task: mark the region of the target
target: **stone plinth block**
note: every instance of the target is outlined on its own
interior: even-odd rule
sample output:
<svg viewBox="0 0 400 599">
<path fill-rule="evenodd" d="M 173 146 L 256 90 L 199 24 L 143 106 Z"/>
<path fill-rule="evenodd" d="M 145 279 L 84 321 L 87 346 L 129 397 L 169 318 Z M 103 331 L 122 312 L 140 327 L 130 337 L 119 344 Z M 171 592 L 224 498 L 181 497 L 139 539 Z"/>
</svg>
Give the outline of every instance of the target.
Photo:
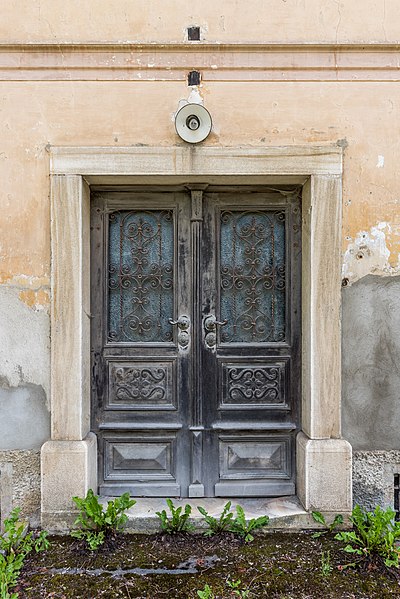
<svg viewBox="0 0 400 599">
<path fill-rule="evenodd" d="M 351 512 L 352 506 L 352 449 L 350 444 L 342 439 L 329 439 L 319 440 L 311 439 L 302 432 L 297 435 L 297 495 L 307 512 L 312 509 L 345 514 Z"/>
<path fill-rule="evenodd" d="M 64 522 L 69 521 L 71 513 L 74 509 L 73 496 L 84 497 L 90 487 L 96 492 L 97 484 L 97 436 L 90 432 L 85 439 L 80 441 L 48 441 L 42 446 L 41 457 L 42 481 L 42 526 L 54 528 L 58 520 L 62 529 Z"/>
</svg>

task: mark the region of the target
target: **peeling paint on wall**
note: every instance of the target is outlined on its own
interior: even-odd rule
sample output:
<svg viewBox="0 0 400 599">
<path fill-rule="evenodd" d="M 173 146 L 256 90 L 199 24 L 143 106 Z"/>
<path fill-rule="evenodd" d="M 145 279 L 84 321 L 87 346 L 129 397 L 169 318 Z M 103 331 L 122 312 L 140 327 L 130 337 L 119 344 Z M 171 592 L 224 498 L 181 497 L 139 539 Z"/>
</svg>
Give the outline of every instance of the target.
<svg viewBox="0 0 400 599">
<path fill-rule="evenodd" d="M 354 240 L 349 240 L 350 242 L 344 255 L 344 262 L 342 272 L 343 280 L 345 285 L 351 284 L 369 274 L 388 276 L 399 274 L 400 270 L 400 253 L 397 257 L 392 256 L 388 246 L 388 236 L 399 235 L 399 231 L 386 222 L 380 222 L 375 226 L 371 227 L 370 231 L 360 231 Z"/>
<path fill-rule="evenodd" d="M 9 272 L 2 272 L 0 275 L 0 284 L 5 285 L 9 287 L 15 287 L 32 289 L 36 290 L 41 287 L 49 287 L 50 281 L 48 276 L 36 276 L 21 274 L 17 274 Z"/>
<path fill-rule="evenodd" d="M 19 292 L 19 299 L 23 302 L 29 307 L 37 311 L 45 311 L 49 307 L 50 299 L 49 292 L 42 289 L 37 290 L 39 291 L 31 290 L 24 290 Z"/>
<path fill-rule="evenodd" d="M 20 275 L 0 275 L 0 283 L 6 288 L 17 290 L 20 292 L 18 294 L 19 300 L 35 311 L 43 311 L 48 312 L 50 305 L 50 294 L 49 277 L 38 277 L 20 274 Z"/>
</svg>

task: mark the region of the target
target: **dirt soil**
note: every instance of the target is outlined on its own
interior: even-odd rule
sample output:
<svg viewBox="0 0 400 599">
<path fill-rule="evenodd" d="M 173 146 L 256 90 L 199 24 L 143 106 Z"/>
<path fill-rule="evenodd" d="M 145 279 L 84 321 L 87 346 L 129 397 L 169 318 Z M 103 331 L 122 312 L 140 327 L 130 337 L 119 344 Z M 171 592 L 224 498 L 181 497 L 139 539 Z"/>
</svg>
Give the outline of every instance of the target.
<svg viewBox="0 0 400 599">
<path fill-rule="evenodd" d="M 40 554 L 31 555 L 27 560 L 18 588 L 19 598 L 42 599 L 93 599 L 97 598 L 156 599 L 198 599 L 197 590 L 203 590 L 206 584 L 210 586 L 216 599 L 233 599 L 241 596 L 250 599 L 262 598 L 299 599 L 329 598 L 352 599 L 384 599 L 390 597 L 400 597 L 400 573 L 396 570 L 388 571 L 381 562 L 375 561 L 353 568 L 343 568 L 354 559 L 342 551 L 342 544 L 327 535 L 314 539 L 311 532 L 293 533 L 275 533 L 257 536 L 252 543 L 246 544 L 229 534 L 210 538 L 199 535 L 166 536 L 120 535 L 98 551 L 92 552 L 85 548 L 81 542 L 67 537 L 51 537 L 51 548 Z M 240 579 L 240 589 L 249 594 L 235 595 L 228 586 L 227 580 L 236 582 Z"/>
</svg>

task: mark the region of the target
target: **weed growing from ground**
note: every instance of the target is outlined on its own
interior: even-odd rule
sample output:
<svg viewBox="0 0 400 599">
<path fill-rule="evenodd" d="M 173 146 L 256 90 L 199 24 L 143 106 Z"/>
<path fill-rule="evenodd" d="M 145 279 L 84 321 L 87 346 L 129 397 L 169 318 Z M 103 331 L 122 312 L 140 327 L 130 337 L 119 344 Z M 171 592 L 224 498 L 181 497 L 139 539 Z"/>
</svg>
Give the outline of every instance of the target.
<svg viewBox="0 0 400 599">
<path fill-rule="evenodd" d="M 237 516 L 232 522 L 230 530 L 241 537 L 244 538 L 245 542 L 250 542 L 254 540 L 254 537 L 251 533 L 257 529 L 263 527 L 267 525 L 269 521 L 269 516 L 259 516 L 261 517 L 251 519 L 247 521 L 244 510 L 239 504 L 236 507 Z"/>
<path fill-rule="evenodd" d="M 207 584 L 206 583 L 203 590 L 197 590 L 197 594 L 200 599 L 215 599 L 215 596 L 212 591 L 209 585 Z"/>
<path fill-rule="evenodd" d="M 171 517 L 168 516 L 166 510 L 162 510 L 161 512 L 156 512 L 156 514 L 160 520 L 162 530 L 169 534 L 173 534 L 192 531 L 195 527 L 188 521 L 191 514 L 191 506 L 187 503 L 182 514 L 182 507 L 175 508 L 172 500 L 168 498 L 166 501 L 168 507 L 171 513 Z"/>
<path fill-rule="evenodd" d="M 341 514 L 337 514 L 334 519 L 332 523 L 328 525 L 322 513 L 317 511 L 313 511 L 312 514 L 314 521 L 321 524 L 326 527 L 327 530 L 317 532 L 313 534 L 313 538 L 317 538 L 323 535 L 328 533 L 332 533 L 332 531 L 343 523 L 343 517 Z"/>
<path fill-rule="evenodd" d="M 206 536 L 210 536 L 224 532 L 229 531 L 231 526 L 234 515 L 230 510 L 231 506 L 231 502 L 229 500 L 225 505 L 222 513 L 220 517 L 216 518 L 208 514 L 204 507 L 198 506 L 198 510 L 203 516 L 208 528 L 204 533 Z"/>
<path fill-rule="evenodd" d="M 19 508 L 15 508 L 11 513 L 9 518 L 4 521 L 5 534 L 0 536 L 0 593 L 1 599 L 17 599 L 19 593 L 10 592 L 17 584 L 19 575 L 27 555 L 33 551 L 39 552 L 48 548 L 50 544 L 47 538 L 47 532 L 43 531 L 37 536 L 32 532 L 25 534 L 25 527 L 23 523 L 18 523 L 20 510 Z"/>
<path fill-rule="evenodd" d="M 108 502 L 105 512 L 91 488 L 85 498 L 73 497 L 73 500 L 81 512 L 73 524 L 79 525 L 79 529 L 71 532 L 71 536 L 76 538 L 85 540 L 90 550 L 96 550 L 104 543 L 107 537 L 121 529 L 128 519 L 125 512 L 135 504 L 135 500 L 130 499 L 129 493 L 125 493 L 120 497 Z"/>
<path fill-rule="evenodd" d="M 399 550 L 396 546 L 396 542 L 400 539 L 400 522 L 395 522 L 395 513 L 390 507 L 385 510 L 377 506 L 373 512 L 369 512 L 357 505 L 353 509 L 350 519 L 354 526 L 354 531 L 342 531 L 336 534 L 335 539 L 345 542 L 344 551 L 350 553 L 357 555 L 360 559 L 369 558 L 375 554 L 379 555 L 383 560 L 387 567 L 399 567 Z"/>
<path fill-rule="evenodd" d="M 331 563 L 330 553 L 331 552 L 327 551 L 326 552 L 322 551 L 321 556 L 321 576 L 326 577 L 330 575 L 332 573 L 333 567 Z"/>
<path fill-rule="evenodd" d="M 240 599 L 248 599 L 250 592 L 250 590 L 242 588 L 242 583 L 240 579 L 236 580 L 237 581 L 233 580 L 228 577 L 226 581 L 226 585 L 230 591 L 230 597 L 237 597 Z M 216 599 L 216 598 L 210 586 L 207 583 L 202 590 L 197 590 L 197 594 L 200 599 Z"/>
<path fill-rule="evenodd" d="M 226 584 L 231 591 L 232 595 L 241 599 L 245 599 L 249 598 L 250 590 L 248 590 L 242 589 L 242 584 L 240 579 L 239 579 L 235 581 L 229 578 L 226 580 Z"/>
</svg>

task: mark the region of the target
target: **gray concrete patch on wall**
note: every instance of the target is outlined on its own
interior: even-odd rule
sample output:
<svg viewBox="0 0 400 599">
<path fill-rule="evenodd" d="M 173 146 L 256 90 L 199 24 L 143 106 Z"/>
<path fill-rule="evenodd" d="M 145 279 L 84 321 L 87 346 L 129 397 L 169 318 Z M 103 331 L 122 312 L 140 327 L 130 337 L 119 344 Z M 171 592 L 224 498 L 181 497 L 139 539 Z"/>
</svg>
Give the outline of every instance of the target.
<svg viewBox="0 0 400 599">
<path fill-rule="evenodd" d="M 42 387 L 28 383 L 17 387 L 5 388 L 0 388 L 0 451 L 7 450 L 19 450 L 40 449 L 41 445 L 50 438 L 50 413 L 46 405 L 46 396 Z"/>
<path fill-rule="evenodd" d="M 386 277 L 370 275 L 343 289 L 342 300 L 342 392 L 343 396 L 342 413 L 342 427 L 343 437 L 350 442 L 354 451 L 394 450 L 400 449 L 400 314 L 399 306 L 400 290 L 400 276 Z M 378 480 L 371 474 L 371 484 L 379 486 Z M 357 480 L 355 480 L 355 494 L 357 494 Z"/>
<path fill-rule="evenodd" d="M 50 436 L 49 386 L 50 362 L 50 327 L 49 316 L 44 308 L 29 306 L 21 300 L 20 287 L 6 284 L 0 287 L 0 425 L 0 475 L 2 520 L 6 517 L 11 509 L 17 507 L 21 508 L 21 517 L 28 518 L 32 527 L 40 524 L 40 447 Z"/>
<path fill-rule="evenodd" d="M 48 403 L 49 401 L 50 359 L 50 323 L 49 316 L 46 311 L 33 309 L 24 303 L 19 297 L 20 289 L 12 286 L 2 285 L 0 289 L 0 311 L 1 315 L 0 324 L 0 385 L 4 387 L 17 387 L 22 384 L 30 383 L 39 386 L 44 389 Z"/>
</svg>

